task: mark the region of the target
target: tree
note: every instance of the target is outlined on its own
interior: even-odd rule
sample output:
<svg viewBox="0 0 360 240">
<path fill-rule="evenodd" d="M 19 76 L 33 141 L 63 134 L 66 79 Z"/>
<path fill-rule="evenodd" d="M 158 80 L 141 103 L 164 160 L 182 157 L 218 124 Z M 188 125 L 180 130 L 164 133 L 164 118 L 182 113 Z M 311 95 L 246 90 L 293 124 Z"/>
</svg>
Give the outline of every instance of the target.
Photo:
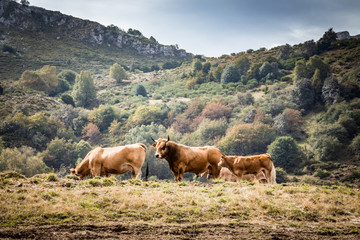
<svg viewBox="0 0 360 240">
<path fill-rule="evenodd" d="M 202 62 L 198 59 L 197 58 L 195 59 L 194 60 L 192 64 L 192 74 L 193 76 L 197 74 L 196 73 L 199 71 L 201 71 L 202 67 Z"/>
<path fill-rule="evenodd" d="M 137 86 L 136 84 L 135 91 L 135 95 L 140 95 L 144 97 L 147 97 L 147 92 L 144 86 L 140 84 L 138 84 Z"/>
<path fill-rule="evenodd" d="M 308 59 L 315 54 L 316 54 L 316 48 L 317 50 L 316 43 L 313 41 L 315 40 L 310 40 L 305 42 L 300 46 L 299 51 L 300 55 L 306 59 Z"/>
<path fill-rule="evenodd" d="M 278 132 L 281 135 L 286 135 L 288 134 L 295 138 L 298 137 L 299 133 L 300 133 L 303 122 L 303 119 L 300 112 L 298 110 L 290 109 L 286 109 L 283 113 L 278 115 L 275 119 L 274 123 L 274 127 Z"/>
<path fill-rule="evenodd" d="M 225 65 L 219 65 L 213 70 L 212 74 L 215 79 L 219 82 L 221 81 L 221 76 L 223 71 L 225 67 Z"/>
<path fill-rule="evenodd" d="M 52 167 L 56 169 L 59 169 L 61 165 L 66 166 L 68 166 L 73 165 L 76 161 L 76 157 L 74 153 L 75 146 L 72 140 L 67 140 L 62 138 L 60 139 L 56 137 L 56 138 L 51 141 L 48 145 L 45 152 L 44 153 L 44 162 L 50 167 Z"/>
<path fill-rule="evenodd" d="M 128 78 L 128 76 L 125 69 L 117 63 L 114 63 L 110 68 L 110 77 L 115 79 L 118 82 L 116 83 L 121 83 L 121 81 Z"/>
<path fill-rule="evenodd" d="M 276 167 L 280 167 L 284 169 L 288 172 L 294 172 L 299 165 L 305 158 L 305 156 L 301 150 L 296 143 L 294 139 L 290 137 L 284 136 L 285 137 L 280 137 L 276 138 L 276 140 L 269 145 L 267 151 L 271 156 L 273 160 Z"/>
<path fill-rule="evenodd" d="M 329 49 L 332 43 L 332 42 L 336 41 L 337 37 L 336 33 L 334 32 L 332 28 L 331 28 L 326 32 L 325 32 L 323 36 L 317 42 L 317 48 L 320 53 L 321 53 Z"/>
<path fill-rule="evenodd" d="M 326 79 L 322 87 L 322 96 L 326 104 L 329 105 L 343 101 L 344 99 L 341 95 L 341 90 L 340 86 L 336 77 L 333 76 Z"/>
<path fill-rule="evenodd" d="M 224 83 L 236 82 L 240 81 L 240 76 L 237 66 L 233 64 L 227 64 L 225 68 L 221 75 L 221 83 L 226 84 Z"/>
<path fill-rule="evenodd" d="M 62 94 L 61 97 L 61 99 L 64 103 L 72 106 L 75 107 L 75 103 L 72 96 L 68 94 Z"/>
<path fill-rule="evenodd" d="M 211 66 L 210 62 L 205 62 L 202 66 L 202 70 L 204 74 L 208 74 L 210 70 Z"/>
<path fill-rule="evenodd" d="M 96 91 L 93 79 L 89 71 L 81 71 L 81 72 L 76 78 L 75 84 L 74 86 L 73 93 L 72 93 L 76 106 L 88 108 L 91 106 L 96 99 Z"/>
<path fill-rule="evenodd" d="M 285 60 L 289 58 L 291 51 L 292 53 L 292 48 L 289 44 L 285 44 L 287 45 L 280 46 L 278 51 L 277 54 L 278 59 L 282 59 Z"/>
<path fill-rule="evenodd" d="M 241 75 L 246 75 L 246 74 L 250 67 L 250 62 L 248 58 L 244 55 L 241 55 L 235 59 L 234 62 L 234 63 L 237 67 L 240 74 Z"/>
<path fill-rule="evenodd" d="M 314 106 L 315 102 L 315 94 L 310 80 L 305 78 L 302 78 L 295 81 L 295 85 L 292 91 L 292 96 L 294 103 L 298 105 L 301 108 L 305 110 L 309 110 L 310 109 Z"/>
</svg>

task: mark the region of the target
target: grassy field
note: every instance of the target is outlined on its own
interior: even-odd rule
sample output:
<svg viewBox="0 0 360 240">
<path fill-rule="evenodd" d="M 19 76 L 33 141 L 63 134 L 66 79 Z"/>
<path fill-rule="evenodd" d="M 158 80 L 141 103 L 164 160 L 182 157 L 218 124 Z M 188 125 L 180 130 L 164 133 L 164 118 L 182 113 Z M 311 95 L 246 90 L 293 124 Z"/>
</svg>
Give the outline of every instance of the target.
<svg viewBox="0 0 360 240">
<path fill-rule="evenodd" d="M 242 182 L 234 183 L 219 181 L 204 183 L 194 181 L 178 183 L 167 181 L 118 180 L 114 177 L 93 179 L 81 181 L 73 177 L 57 178 L 55 174 L 36 175 L 30 178 L 25 178 L 12 173 L 3 173 L 0 178 L 0 238 L 38 238 L 42 239 L 57 238 L 75 238 L 80 239 L 105 238 L 110 239 L 119 238 L 134 239 L 138 238 L 155 239 L 195 239 L 230 238 L 277 239 L 360 239 L 360 190 L 343 186 L 317 186 L 298 183 L 271 185 Z"/>
</svg>

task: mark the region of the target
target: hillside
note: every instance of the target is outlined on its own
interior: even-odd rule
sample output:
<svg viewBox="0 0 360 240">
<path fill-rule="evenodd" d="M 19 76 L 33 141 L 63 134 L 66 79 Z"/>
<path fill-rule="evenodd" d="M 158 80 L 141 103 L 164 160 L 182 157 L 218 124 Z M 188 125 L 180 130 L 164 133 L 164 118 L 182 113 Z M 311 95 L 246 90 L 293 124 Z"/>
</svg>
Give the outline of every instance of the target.
<svg viewBox="0 0 360 240">
<path fill-rule="evenodd" d="M 278 172 L 278 182 L 302 182 L 314 184 L 359 186 L 360 134 L 360 82 L 359 78 L 360 38 L 347 36 L 340 40 L 332 29 L 324 33 L 323 37 L 317 41 L 311 40 L 293 46 L 285 45 L 269 49 L 264 48 L 213 58 L 194 56 L 172 46 L 164 46 L 134 30 L 126 32 L 114 26 L 106 27 L 94 22 L 79 19 L 43 9 L 18 4 L 13 1 L 2 1 L 0 8 L 1 39 L 2 49 L 0 56 L 1 65 L 0 126 L 0 170 L 16 170 L 29 177 L 35 174 L 53 171 L 62 176 L 83 159 L 87 152 L 97 146 L 107 147 L 141 142 L 150 146 L 153 139 L 170 136 L 171 140 L 190 146 L 216 145 L 226 155 L 250 155 L 268 152 L 272 155 Z M 166 161 L 153 158 L 154 149 L 150 147 L 150 176 L 154 179 L 173 179 Z M 116 67 L 123 74 L 120 79 L 114 73 Z M 193 180 L 193 174 L 186 174 L 186 180 Z"/>
<path fill-rule="evenodd" d="M 126 32 L 115 26 L 104 26 L 95 22 L 80 19 L 60 13 L 32 6 L 23 5 L 10 0 L 0 1 L 0 48 L 0 75 L 3 80 L 17 80 L 25 69 L 36 69 L 46 65 L 53 65 L 59 69 L 72 69 L 76 71 L 85 70 L 90 70 L 95 73 L 108 68 L 115 62 L 130 67 L 140 67 L 156 65 L 161 65 L 168 61 L 182 61 L 191 59 L 193 55 L 173 45 L 171 46 L 159 44 L 154 37 L 146 38 L 138 31 L 134 30 Z"/>
</svg>

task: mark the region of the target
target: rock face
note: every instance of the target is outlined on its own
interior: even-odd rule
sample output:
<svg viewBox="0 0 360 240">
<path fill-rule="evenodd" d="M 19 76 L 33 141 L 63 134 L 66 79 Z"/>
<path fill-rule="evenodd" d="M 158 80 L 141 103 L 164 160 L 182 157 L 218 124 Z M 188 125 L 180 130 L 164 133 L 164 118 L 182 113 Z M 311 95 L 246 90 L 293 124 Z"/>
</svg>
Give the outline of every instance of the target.
<svg viewBox="0 0 360 240">
<path fill-rule="evenodd" d="M 81 41 L 92 44 L 115 46 L 119 48 L 134 48 L 138 53 L 152 56 L 156 55 L 160 55 L 168 57 L 178 57 L 186 59 L 192 57 L 192 54 L 186 52 L 185 50 L 179 49 L 175 46 L 162 45 L 143 36 L 133 35 L 129 34 L 115 26 L 104 26 L 98 23 L 87 20 L 84 20 L 63 14 L 59 12 L 51 11 L 38 7 L 22 5 L 14 1 L 6 0 L 0 0 L 0 27 L 3 29 L 16 28 L 22 30 L 26 30 L 35 32 L 52 33 L 57 35 L 57 39 L 64 38 L 68 38 Z"/>
<path fill-rule="evenodd" d="M 350 37 L 350 35 L 348 31 L 341 31 L 343 32 L 338 32 L 336 33 L 337 39 L 338 40 L 349 39 Z"/>
</svg>

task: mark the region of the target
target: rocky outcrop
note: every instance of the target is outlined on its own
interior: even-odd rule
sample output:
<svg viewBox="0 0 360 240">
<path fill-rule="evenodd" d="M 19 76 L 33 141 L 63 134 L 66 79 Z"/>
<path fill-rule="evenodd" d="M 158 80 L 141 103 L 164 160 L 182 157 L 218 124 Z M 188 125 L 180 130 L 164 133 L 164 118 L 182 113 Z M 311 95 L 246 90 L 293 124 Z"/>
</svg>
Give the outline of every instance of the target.
<svg viewBox="0 0 360 240">
<path fill-rule="evenodd" d="M 34 32 L 53 33 L 57 35 L 57 39 L 64 38 L 68 38 L 81 41 L 92 44 L 111 46 L 115 46 L 118 48 L 134 48 L 138 53 L 151 56 L 160 55 L 170 57 L 191 58 L 192 54 L 186 52 L 185 50 L 179 49 L 175 46 L 162 45 L 143 36 L 133 35 L 129 34 L 115 26 L 110 26 L 106 27 L 98 23 L 92 21 L 79 19 L 59 12 L 51 11 L 38 7 L 22 5 L 14 1 L 6 0 L 0 0 L 0 25 L 2 29 L 15 28 L 22 30 L 26 30 Z"/>
</svg>

